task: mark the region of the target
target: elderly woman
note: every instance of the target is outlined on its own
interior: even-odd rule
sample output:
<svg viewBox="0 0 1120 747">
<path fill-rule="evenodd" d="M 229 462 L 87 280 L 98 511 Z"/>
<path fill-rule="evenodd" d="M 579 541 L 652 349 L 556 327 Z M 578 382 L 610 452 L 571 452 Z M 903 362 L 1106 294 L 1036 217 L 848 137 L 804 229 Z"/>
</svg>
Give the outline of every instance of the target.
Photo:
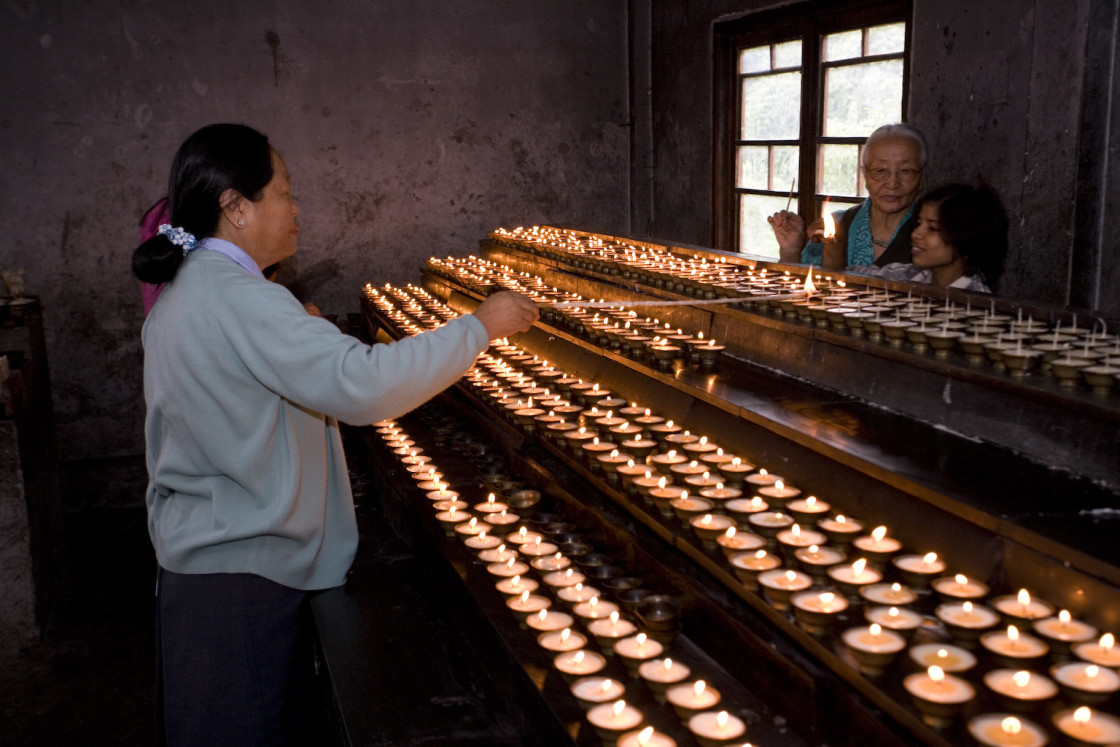
<svg viewBox="0 0 1120 747">
<path fill-rule="evenodd" d="M 823 221 L 819 219 L 810 225 L 807 236 L 803 218 L 795 213 L 782 211 L 768 218 L 780 246 L 780 257 L 782 262 L 814 264 L 826 269 L 843 270 L 850 265 L 884 265 L 894 262 L 908 262 L 910 257 L 910 234 L 913 229 L 912 207 L 919 190 L 927 153 L 924 135 L 915 127 L 904 123 L 880 126 L 869 136 L 863 149 L 862 168 L 870 197 L 859 205 L 836 213 L 836 235 L 834 239 L 823 239 Z"/>
<path fill-rule="evenodd" d="M 171 745 L 304 745 L 310 666 L 308 598 L 313 592 L 343 584 L 356 550 L 358 535 L 338 421 L 364 425 L 409 411 L 455 381 L 493 339 L 527 329 L 538 315 L 531 300 L 508 292 L 491 296 L 474 312 L 434 330 L 388 345 L 366 345 L 307 312 L 286 288 L 266 280 L 261 270 L 295 253 L 299 232 L 288 170 L 265 136 L 244 125 L 217 124 L 199 129 L 181 145 L 173 162 L 169 184 L 170 222 L 133 253 L 133 272 L 143 283 L 167 283 L 144 325 L 148 526 L 159 565 L 157 587 L 162 739 Z"/>
</svg>

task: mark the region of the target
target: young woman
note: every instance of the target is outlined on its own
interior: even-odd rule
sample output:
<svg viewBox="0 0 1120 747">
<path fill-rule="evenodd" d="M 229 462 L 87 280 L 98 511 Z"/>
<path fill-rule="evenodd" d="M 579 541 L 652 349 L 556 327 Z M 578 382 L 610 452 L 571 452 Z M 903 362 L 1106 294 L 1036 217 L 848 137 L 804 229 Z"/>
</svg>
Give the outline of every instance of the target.
<svg viewBox="0 0 1120 747">
<path fill-rule="evenodd" d="M 357 547 L 357 529 L 337 421 L 366 424 L 409 411 L 457 380 L 492 339 L 526 330 L 538 315 L 530 299 L 510 293 L 492 295 L 474 312 L 434 330 L 388 345 L 367 346 L 307 312 L 286 288 L 266 280 L 261 270 L 295 253 L 299 230 L 287 167 L 264 135 L 244 125 L 218 124 L 199 129 L 182 144 L 173 161 L 168 194 L 171 221 L 133 253 L 133 272 L 143 283 L 166 284 L 143 326 L 149 529 L 160 567 L 157 584 L 162 740 L 171 745 L 274 745 L 307 743 L 304 728 L 310 669 L 308 595 L 343 583 Z"/>
<path fill-rule="evenodd" d="M 911 233 L 911 263 L 892 263 L 880 268 L 875 266 L 850 267 L 849 271 L 883 277 L 888 279 L 930 284 L 987 293 L 998 278 L 1008 249 L 1007 238 L 1008 220 L 997 194 L 988 187 L 974 187 L 962 184 L 949 184 L 930 191 L 917 202 L 915 209 L 917 216 L 916 226 Z"/>
</svg>

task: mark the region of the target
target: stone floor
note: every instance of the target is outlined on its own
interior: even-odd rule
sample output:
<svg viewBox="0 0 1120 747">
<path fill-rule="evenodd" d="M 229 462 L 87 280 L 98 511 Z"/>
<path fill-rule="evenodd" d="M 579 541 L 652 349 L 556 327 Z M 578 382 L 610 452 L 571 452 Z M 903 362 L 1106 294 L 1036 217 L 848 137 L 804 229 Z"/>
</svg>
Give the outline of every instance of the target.
<svg viewBox="0 0 1120 747">
<path fill-rule="evenodd" d="M 144 510 L 139 504 L 129 507 L 108 507 L 70 511 L 65 514 L 66 573 L 62 588 L 39 645 L 15 655 L 0 656 L 0 743 L 28 747 L 38 745 L 143 745 L 154 744 L 154 597 L 155 559 L 148 540 Z"/>
</svg>

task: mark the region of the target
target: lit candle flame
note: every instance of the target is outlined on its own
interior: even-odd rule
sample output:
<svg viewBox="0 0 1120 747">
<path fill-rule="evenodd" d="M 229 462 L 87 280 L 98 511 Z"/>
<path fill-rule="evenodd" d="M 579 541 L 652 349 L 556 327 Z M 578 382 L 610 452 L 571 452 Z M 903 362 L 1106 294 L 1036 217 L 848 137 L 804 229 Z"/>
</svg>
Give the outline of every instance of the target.
<svg viewBox="0 0 1120 747">
<path fill-rule="evenodd" d="M 1106 633 L 1101 636 L 1098 646 L 1106 652 L 1111 652 L 1115 644 L 1115 636 L 1111 633 Z"/>
<path fill-rule="evenodd" d="M 603 680 L 601 687 L 602 692 L 605 693 L 609 692 L 613 687 L 613 681 L 608 678 Z"/>
<path fill-rule="evenodd" d="M 835 237 L 836 233 L 836 229 L 835 222 L 829 209 L 829 204 L 827 198 L 822 206 L 822 218 L 824 225 L 823 237 L 826 239 L 831 239 Z"/>
<path fill-rule="evenodd" d="M 1026 670 L 1022 670 L 1014 673 L 1012 676 L 1013 683 L 1018 688 L 1025 688 L 1029 685 L 1031 678 L 1030 672 Z"/>
<path fill-rule="evenodd" d="M 928 566 L 933 565 L 937 562 L 938 557 L 935 552 L 930 552 L 923 556 L 922 560 L 924 564 Z"/>
<path fill-rule="evenodd" d="M 927 673 L 929 677 L 933 682 L 938 683 L 942 682 L 945 678 L 945 674 L 942 668 L 936 665 L 931 665 L 928 669 Z"/>
<path fill-rule="evenodd" d="M 863 575 L 868 561 L 864 558 L 861 558 L 852 563 L 852 568 L 853 576 L 858 578 Z"/>
<path fill-rule="evenodd" d="M 885 537 L 888 529 L 884 526 L 879 526 L 873 530 L 871 534 L 873 539 L 876 543 L 881 542 Z"/>
<path fill-rule="evenodd" d="M 1024 607 L 1029 606 L 1031 602 L 1031 598 L 1029 592 L 1024 588 L 1019 591 L 1017 597 L 1018 603 Z"/>
<path fill-rule="evenodd" d="M 882 632 L 882 628 L 880 624 L 876 623 L 872 623 L 869 627 L 869 629 L 871 636 L 876 638 L 880 636 Z"/>
<path fill-rule="evenodd" d="M 729 717 L 728 712 L 724 711 L 720 711 L 716 717 L 717 726 L 719 729 L 723 729 L 726 727 Z"/>
<path fill-rule="evenodd" d="M 694 683 L 693 688 L 694 692 L 694 696 L 698 698 L 705 692 L 706 688 L 706 682 L 703 680 L 699 680 Z"/>
<path fill-rule="evenodd" d="M 1001 731 L 1008 736 L 1014 736 L 1019 734 L 1022 727 L 1020 721 L 1014 717 L 1006 717 L 1001 722 Z"/>
<path fill-rule="evenodd" d="M 1074 711 L 1073 718 L 1074 722 L 1083 727 L 1090 721 L 1092 713 L 1091 709 L 1087 706 L 1081 706 Z"/>
<path fill-rule="evenodd" d="M 806 276 L 805 282 L 803 287 L 806 294 L 812 294 L 816 292 L 816 287 L 812 279 L 812 264 Z"/>
<path fill-rule="evenodd" d="M 613 704 L 612 709 L 614 716 L 617 717 L 621 716 L 626 707 L 625 701 L 620 699 L 620 700 Z"/>
<path fill-rule="evenodd" d="M 651 726 L 647 726 L 638 733 L 636 740 L 640 746 L 644 747 L 651 740 L 654 733 L 654 728 Z"/>
</svg>

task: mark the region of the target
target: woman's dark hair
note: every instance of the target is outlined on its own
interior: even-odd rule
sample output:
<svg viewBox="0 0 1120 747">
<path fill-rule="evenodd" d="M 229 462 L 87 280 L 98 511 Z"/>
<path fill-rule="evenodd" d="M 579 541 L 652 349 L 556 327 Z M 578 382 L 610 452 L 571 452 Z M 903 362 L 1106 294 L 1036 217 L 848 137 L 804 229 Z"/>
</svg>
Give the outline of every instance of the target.
<svg viewBox="0 0 1120 747">
<path fill-rule="evenodd" d="M 252 201 L 260 200 L 263 189 L 273 178 L 271 147 L 266 136 L 247 126 L 234 124 L 213 124 L 200 129 L 187 138 L 177 151 L 171 169 L 168 190 L 171 225 L 182 228 L 200 241 L 216 232 L 221 214 L 220 196 L 229 188 Z M 176 274 L 184 256 L 182 247 L 172 244 L 167 237 L 157 235 L 141 244 L 132 255 L 132 272 L 141 281 L 154 284 L 169 282 Z"/>
<path fill-rule="evenodd" d="M 942 238 L 963 258 L 965 275 L 979 275 L 989 285 L 995 284 L 1002 271 L 1004 259 L 1008 250 L 1008 218 L 998 194 L 985 184 L 978 187 L 964 184 L 948 184 L 934 189 L 922 196 L 916 204 L 915 212 L 919 214 L 923 204 L 936 204 Z"/>
</svg>

